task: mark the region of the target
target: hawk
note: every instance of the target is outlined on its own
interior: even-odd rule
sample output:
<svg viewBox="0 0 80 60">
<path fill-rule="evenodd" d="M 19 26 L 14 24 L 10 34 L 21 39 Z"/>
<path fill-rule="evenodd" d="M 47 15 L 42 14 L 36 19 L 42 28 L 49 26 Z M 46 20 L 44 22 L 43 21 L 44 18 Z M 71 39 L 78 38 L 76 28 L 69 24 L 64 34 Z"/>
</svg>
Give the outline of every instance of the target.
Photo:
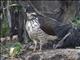
<svg viewBox="0 0 80 60">
<path fill-rule="evenodd" d="M 53 41 L 57 39 L 57 36 L 48 35 L 48 34 L 43 31 L 40 27 L 39 18 L 38 20 L 37 13 L 33 12 L 27 12 L 26 15 L 27 13 L 27 17 L 28 19 L 26 23 L 26 29 L 31 40 L 33 40 L 34 44 L 35 44 L 34 51 L 36 51 L 37 45 L 38 42 L 40 45 L 40 49 L 39 49 L 41 52 L 43 44 L 48 42 L 48 40 L 53 40 Z"/>
</svg>

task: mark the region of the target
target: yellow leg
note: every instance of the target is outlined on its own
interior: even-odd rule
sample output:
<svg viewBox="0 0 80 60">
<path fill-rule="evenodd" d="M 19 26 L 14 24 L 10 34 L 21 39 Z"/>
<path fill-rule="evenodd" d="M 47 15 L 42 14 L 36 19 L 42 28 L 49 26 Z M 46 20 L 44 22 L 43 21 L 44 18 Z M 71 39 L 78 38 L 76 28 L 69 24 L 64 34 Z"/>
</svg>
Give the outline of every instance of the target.
<svg viewBox="0 0 80 60">
<path fill-rule="evenodd" d="M 36 51 L 37 45 L 37 41 L 34 40 L 34 42 L 35 46 L 33 51 Z"/>
</svg>

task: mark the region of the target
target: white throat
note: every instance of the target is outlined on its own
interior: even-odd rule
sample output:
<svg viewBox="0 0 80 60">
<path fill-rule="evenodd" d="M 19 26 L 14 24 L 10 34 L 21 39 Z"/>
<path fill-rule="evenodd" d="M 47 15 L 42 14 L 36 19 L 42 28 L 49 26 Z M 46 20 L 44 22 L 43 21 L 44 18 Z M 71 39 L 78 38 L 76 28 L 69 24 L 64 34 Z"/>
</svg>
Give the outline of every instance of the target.
<svg viewBox="0 0 80 60">
<path fill-rule="evenodd" d="M 30 31 L 31 32 L 35 30 L 36 31 L 37 29 L 40 28 L 40 25 L 38 20 L 38 17 L 36 17 L 34 18 L 34 16 L 32 16 L 32 14 L 36 15 L 36 13 L 31 13 L 29 14 L 29 13 L 27 13 L 27 16 L 29 20 L 26 22 L 26 29 L 27 29 L 27 31 Z M 34 19 L 33 18 L 34 18 Z M 32 19 L 32 20 L 31 20 Z"/>
</svg>

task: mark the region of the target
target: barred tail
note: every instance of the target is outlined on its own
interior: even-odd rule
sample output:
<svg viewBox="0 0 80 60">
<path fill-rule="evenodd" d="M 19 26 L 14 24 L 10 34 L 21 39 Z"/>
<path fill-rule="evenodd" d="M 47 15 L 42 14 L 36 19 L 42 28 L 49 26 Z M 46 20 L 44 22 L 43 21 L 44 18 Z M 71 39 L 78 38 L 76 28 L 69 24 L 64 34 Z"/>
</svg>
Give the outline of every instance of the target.
<svg viewBox="0 0 80 60">
<path fill-rule="evenodd" d="M 53 40 L 53 41 L 57 39 L 59 37 L 50 35 L 46 38 L 49 40 Z"/>
</svg>

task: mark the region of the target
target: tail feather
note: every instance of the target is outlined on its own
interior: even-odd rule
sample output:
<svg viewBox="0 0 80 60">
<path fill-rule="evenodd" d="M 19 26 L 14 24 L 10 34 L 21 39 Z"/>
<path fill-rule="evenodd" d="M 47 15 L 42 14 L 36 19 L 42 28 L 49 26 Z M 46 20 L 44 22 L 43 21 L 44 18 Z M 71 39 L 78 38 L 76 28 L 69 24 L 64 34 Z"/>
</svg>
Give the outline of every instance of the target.
<svg viewBox="0 0 80 60">
<path fill-rule="evenodd" d="M 56 36 L 49 35 L 47 38 L 49 40 L 53 40 L 53 41 L 59 38 Z"/>
</svg>

